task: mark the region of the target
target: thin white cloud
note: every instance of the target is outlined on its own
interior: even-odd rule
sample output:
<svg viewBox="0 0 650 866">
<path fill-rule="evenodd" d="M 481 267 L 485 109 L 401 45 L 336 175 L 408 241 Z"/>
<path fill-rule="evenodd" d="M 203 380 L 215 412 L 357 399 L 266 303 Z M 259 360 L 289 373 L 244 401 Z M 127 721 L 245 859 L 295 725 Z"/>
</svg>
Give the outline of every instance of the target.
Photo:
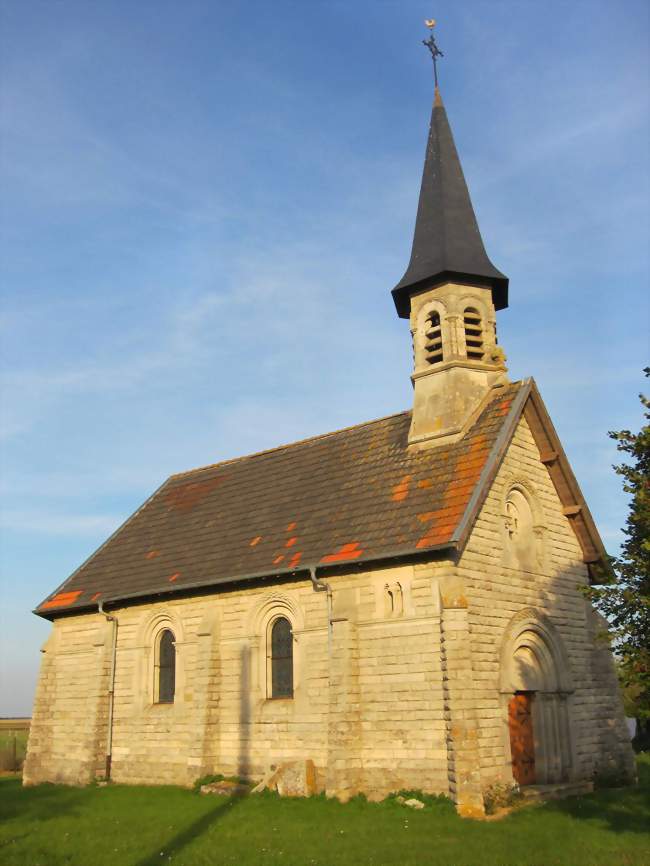
<svg viewBox="0 0 650 866">
<path fill-rule="evenodd" d="M 44 511 L 13 511 L 0 514 L 0 525 L 3 529 L 33 535 L 52 535 L 74 537 L 93 535 L 105 536 L 111 533 L 120 525 L 124 518 L 113 515 L 97 514 L 66 514 Z"/>
</svg>

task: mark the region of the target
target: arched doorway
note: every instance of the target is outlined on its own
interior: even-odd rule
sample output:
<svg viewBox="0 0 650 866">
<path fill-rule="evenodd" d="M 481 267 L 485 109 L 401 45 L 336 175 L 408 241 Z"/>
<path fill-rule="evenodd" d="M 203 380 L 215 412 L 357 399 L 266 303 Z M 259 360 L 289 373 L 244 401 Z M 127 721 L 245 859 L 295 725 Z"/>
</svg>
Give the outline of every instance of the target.
<svg viewBox="0 0 650 866">
<path fill-rule="evenodd" d="M 558 783 L 571 779 L 573 763 L 570 730 L 570 697 L 573 691 L 568 660 L 561 639 L 547 617 L 531 608 L 516 615 L 506 630 L 502 647 L 500 673 L 500 689 L 505 720 L 505 753 L 512 770 L 513 779 L 521 785 Z"/>
</svg>

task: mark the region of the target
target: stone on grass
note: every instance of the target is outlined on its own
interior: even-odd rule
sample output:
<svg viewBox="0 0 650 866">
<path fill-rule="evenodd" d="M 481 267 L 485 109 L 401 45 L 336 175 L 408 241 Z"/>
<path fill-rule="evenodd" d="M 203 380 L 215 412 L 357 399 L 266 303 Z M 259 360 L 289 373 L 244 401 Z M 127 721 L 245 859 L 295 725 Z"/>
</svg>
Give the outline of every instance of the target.
<svg viewBox="0 0 650 866">
<path fill-rule="evenodd" d="M 253 789 L 251 793 L 259 793 L 265 790 L 275 791 L 282 796 L 295 797 L 307 797 L 316 793 L 316 775 L 314 763 L 311 759 L 301 761 L 294 761 L 282 763 L 276 768 L 270 771 L 260 783 Z"/>
</svg>

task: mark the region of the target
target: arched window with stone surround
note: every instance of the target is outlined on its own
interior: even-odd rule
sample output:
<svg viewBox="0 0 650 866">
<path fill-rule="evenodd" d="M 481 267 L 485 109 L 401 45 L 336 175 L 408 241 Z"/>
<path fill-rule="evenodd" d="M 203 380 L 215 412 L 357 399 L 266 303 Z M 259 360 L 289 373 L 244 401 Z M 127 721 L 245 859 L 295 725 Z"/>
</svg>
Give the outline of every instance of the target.
<svg viewBox="0 0 650 866">
<path fill-rule="evenodd" d="M 438 311 L 433 310 L 427 316 L 425 323 L 425 353 L 426 361 L 430 364 L 435 364 L 443 361 L 444 357 L 443 347 L 441 319 Z"/>
<path fill-rule="evenodd" d="M 515 546 L 526 546 L 530 544 L 533 525 L 533 516 L 531 507 L 527 497 L 519 487 L 513 487 L 509 492 L 506 499 L 506 526 L 509 538 Z"/>
<path fill-rule="evenodd" d="M 464 312 L 463 319 L 466 353 L 467 359 L 482 361 L 485 353 L 483 341 L 483 326 L 481 314 L 478 310 L 472 307 L 467 307 Z"/>
<path fill-rule="evenodd" d="M 293 698 L 293 631 L 290 621 L 285 617 L 278 617 L 272 624 L 270 634 L 271 654 L 271 698 Z"/>
<path fill-rule="evenodd" d="M 165 629 L 160 632 L 157 640 L 156 657 L 156 703 L 173 703 L 175 694 L 176 666 L 176 657 L 175 638 L 173 632 L 169 629 Z"/>
<path fill-rule="evenodd" d="M 505 497 L 504 505 L 505 551 L 507 562 L 511 567 L 518 567 L 528 571 L 536 571 L 543 567 L 545 561 L 544 530 L 540 505 L 529 484 L 517 481 L 510 486 Z"/>
</svg>

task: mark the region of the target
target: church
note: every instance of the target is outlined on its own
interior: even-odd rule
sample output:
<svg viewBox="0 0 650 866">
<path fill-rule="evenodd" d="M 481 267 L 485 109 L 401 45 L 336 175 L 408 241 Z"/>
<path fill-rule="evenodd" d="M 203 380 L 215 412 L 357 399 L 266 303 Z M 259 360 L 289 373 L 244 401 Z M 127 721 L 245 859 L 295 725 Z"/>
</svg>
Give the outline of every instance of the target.
<svg viewBox="0 0 650 866">
<path fill-rule="evenodd" d="M 494 785 L 548 787 L 567 792 L 588 790 L 595 775 L 613 770 L 633 780 L 634 764 L 605 626 L 580 590 L 609 569 L 605 549 L 533 378 L 511 383 L 497 335 L 496 314 L 508 306 L 508 279 L 487 257 L 443 103 L 436 85 L 410 262 L 392 293 L 397 315 L 409 322 L 413 357 L 413 409 L 310 439 L 173 475 L 86 561 L 34 611 L 53 625 L 44 645 L 23 783 L 61 782 L 80 786 L 102 778 L 118 783 L 190 785 L 205 774 L 240 775 L 256 781 L 283 765 L 308 765 L 312 789 L 345 800 L 361 792 L 376 800 L 403 788 L 446 794 L 466 817 L 483 815 L 485 795 Z"/>
</svg>

